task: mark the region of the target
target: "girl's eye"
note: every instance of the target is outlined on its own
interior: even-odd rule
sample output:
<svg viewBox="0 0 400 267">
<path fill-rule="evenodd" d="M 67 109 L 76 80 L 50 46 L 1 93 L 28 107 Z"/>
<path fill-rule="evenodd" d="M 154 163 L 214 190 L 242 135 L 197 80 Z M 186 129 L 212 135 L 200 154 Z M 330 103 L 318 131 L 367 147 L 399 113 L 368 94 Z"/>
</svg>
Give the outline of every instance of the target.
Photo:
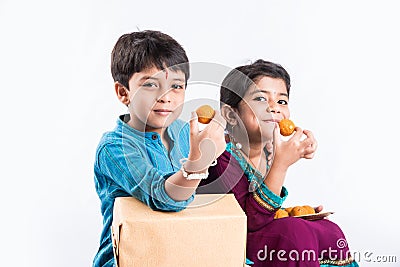
<svg viewBox="0 0 400 267">
<path fill-rule="evenodd" d="M 184 89 L 184 86 L 179 84 L 174 84 L 170 87 L 172 87 L 172 89 Z"/>
<path fill-rule="evenodd" d="M 260 96 L 259 97 L 255 97 L 254 100 L 263 102 L 268 100 L 264 97 Z"/>
<path fill-rule="evenodd" d="M 288 105 L 288 101 L 284 100 L 280 100 L 279 99 L 278 104 L 284 105 Z"/>
</svg>

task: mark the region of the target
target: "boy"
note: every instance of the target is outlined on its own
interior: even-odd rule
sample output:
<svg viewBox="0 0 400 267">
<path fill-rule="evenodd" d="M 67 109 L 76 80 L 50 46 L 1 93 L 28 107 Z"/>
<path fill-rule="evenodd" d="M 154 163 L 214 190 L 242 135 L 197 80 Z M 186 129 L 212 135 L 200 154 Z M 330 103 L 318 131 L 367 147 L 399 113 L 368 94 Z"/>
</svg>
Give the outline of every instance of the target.
<svg viewBox="0 0 400 267">
<path fill-rule="evenodd" d="M 111 60 L 111 70 L 114 81 L 115 91 L 119 100 L 128 107 L 129 114 L 121 115 L 114 130 L 104 134 L 97 148 L 94 169 L 96 190 L 101 201 L 101 210 L 103 217 L 103 230 L 101 236 L 100 247 L 94 259 L 93 266 L 114 266 L 110 226 L 112 222 L 114 201 L 116 197 L 134 196 L 155 210 L 179 211 L 185 208 L 193 199 L 194 193 L 201 179 L 208 177 L 208 168 L 212 163 L 225 149 L 224 132 L 225 124 L 219 112 L 201 133 L 198 129 L 196 116 L 194 112 L 189 126 L 178 119 L 182 110 L 187 82 L 190 74 L 188 59 L 184 50 L 172 37 L 157 31 L 142 31 L 122 35 L 113 48 Z"/>
</svg>

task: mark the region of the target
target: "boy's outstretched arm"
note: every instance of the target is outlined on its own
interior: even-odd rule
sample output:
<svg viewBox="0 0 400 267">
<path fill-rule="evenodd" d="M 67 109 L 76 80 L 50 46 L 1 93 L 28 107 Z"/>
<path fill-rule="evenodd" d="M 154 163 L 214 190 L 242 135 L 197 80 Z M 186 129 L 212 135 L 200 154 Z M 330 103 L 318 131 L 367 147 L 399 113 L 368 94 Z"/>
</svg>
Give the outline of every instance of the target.
<svg viewBox="0 0 400 267">
<path fill-rule="evenodd" d="M 190 121 L 190 152 L 187 160 L 183 165 L 183 169 L 188 173 L 208 173 L 208 169 L 212 162 L 224 152 L 226 145 L 224 135 L 224 131 L 226 123 L 218 111 L 216 113 L 212 121 L 201 131 L 199 131 L 197 120 L 197 116 L 195 112 L 192 112 L 192 117 Z M 168 178 L 165 183 L 165 190 L 171 198 L 177 201 L 183 201 L 188 199 L 195 191 L 200 183 L 201 179 L 195 179 L 189 180 L 184 177 L 182 171 L 179 171 Z"/>
<path fill-rule="evenodd" d="M 146 160 L 147 156 L 143 154 L 145 143 L 132 143 L 127 139 L 122 138 L 116 139 L 112 137 L 107 137 L 103 144 L 99 147 L 96 155 L 95 172 L 97 173 L 96 178 L 96 187 L 99 194 L 104 198 L 112 198 L 116 196 L 127 196 L 126 194 L 135 197 L 143 202 L 153 209 L 158 210 L 166 210 L 175 211 L 183 209 L 187 206 L 200 181 L 199 179 L 193 180 L 187 180 L 183 175 L 182 170 L 175 173 L 166 174 L 151 163 Z M 223 130 L 225 125 L 219 122 L 213 121 L 203 131 L 199 131 L 193 120 L 191 123 L 190 136 L 191 146 L 188 159 L 184 166 L 187 173 L 191 170 L 195 172 L 207 171 L 209 164 L 225 150 L 225 142 L 223 136 Z M 203 148 L 204 144 L 212 144 L 212 149 Z M 197 164 L 204 161 L 205 165 Z"/>
</svg>

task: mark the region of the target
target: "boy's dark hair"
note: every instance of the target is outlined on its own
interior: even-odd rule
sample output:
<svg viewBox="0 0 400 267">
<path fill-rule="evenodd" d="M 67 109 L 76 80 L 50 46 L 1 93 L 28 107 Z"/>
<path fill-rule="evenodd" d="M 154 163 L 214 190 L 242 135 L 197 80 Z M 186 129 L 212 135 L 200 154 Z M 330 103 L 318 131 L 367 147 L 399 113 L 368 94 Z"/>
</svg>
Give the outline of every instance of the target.
<svg viewBox="0 0 400 267">
<path fill-rule="evenodd" d="M 177 41 L 168 35 L 158 31 L 145 30 L 147 31 L 132 32 L 121 36 L 116 43 L 112 51 L 111 58 L 111 71 L 113 79 L 129 89 L 129 80 L 133 74 L 154 67 L 162 70 L 166 68 L 170 68 L 174 71 L 182 71 L 185 75 L 186 82 L 189 78 L 190 74 L 188 59 L 185 51 Z"/>
<path fill-rule="evenodd" d="M 234 108 L 237 108 L 239 103 L 243 98 L 246 92 L 252 84 L 257 82 L 261 78 L 265 76 L 282 79 L 286 85 L 287 93 L 289 96 L 290 90 L 290 77 L 288 73 L 281 65 L 271 62 L 260 59 L 251 64 L 240 66 L 232 70 L 228 74 L 224 79 L 221 86 L 220 93 L 220 101 L 221 105 L 227 104 Z"/>
</svg>

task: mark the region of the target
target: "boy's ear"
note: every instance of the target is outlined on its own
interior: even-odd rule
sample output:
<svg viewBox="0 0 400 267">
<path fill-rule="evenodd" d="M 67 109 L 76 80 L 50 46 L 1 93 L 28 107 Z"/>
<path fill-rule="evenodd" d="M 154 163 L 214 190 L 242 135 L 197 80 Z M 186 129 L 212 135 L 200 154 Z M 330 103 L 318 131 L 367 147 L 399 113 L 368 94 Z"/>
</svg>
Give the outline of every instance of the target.
<svg viewBox="0 0 400 267">
<path fill-rule="evenodd" d="M 125 105 L 128 106 L 130 102 L 129 93 L 129 92 L 127 88 L 117 81 L 114 83 L 115 89 L 115 91 L 119 100 Z"/>
<path fill-rule="evenodd" d="M 223 117 L 227 122 L 229 124 L 233 126 L 237 125 L 238 121 L 237 114 L 234 109 L 230 106 L 226 104 L 224 104 L 221 108 L 221 114 Z"/>
</svg>

